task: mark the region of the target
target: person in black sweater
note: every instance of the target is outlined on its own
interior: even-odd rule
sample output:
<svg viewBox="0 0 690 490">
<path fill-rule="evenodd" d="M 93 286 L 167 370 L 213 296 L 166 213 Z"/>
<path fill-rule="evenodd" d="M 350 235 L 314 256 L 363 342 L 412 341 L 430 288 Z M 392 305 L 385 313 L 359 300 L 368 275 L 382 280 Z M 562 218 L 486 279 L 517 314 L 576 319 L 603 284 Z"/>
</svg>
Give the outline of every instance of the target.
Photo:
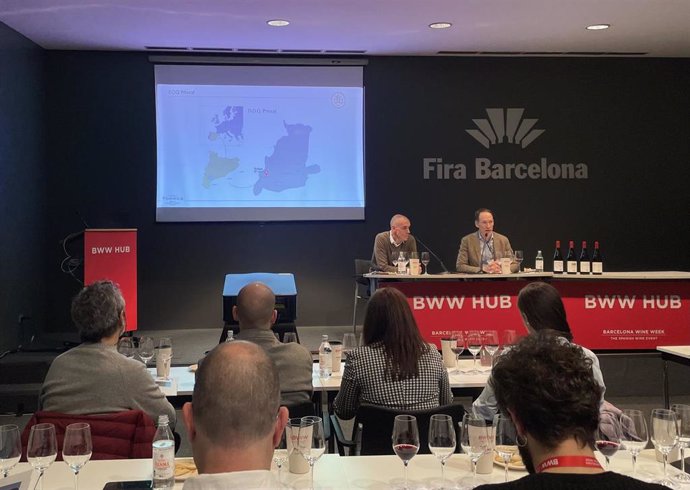
<svg viewBox="0 0 690 490">
<path fill-rule="evenodd" d="M 529 474 L 521 479 L 499 484 L 478 486 L 477 490 L 519 489 L 568 490 L 587 489 L 626 490 L 663 489 L 663 486 L 645 482 L 603 469 L 594 456 L 594 436 L 599 420 L 599 407 L 602 388 L 594 379 L 590 360 L 579 347 L 563 341 L 549 332 L 539 332 L 524 338 L 497 360 L 492 372 L 492 384 L 500 410 L 510 415 L 516 427 L 518 448 Z"/>
</svg>

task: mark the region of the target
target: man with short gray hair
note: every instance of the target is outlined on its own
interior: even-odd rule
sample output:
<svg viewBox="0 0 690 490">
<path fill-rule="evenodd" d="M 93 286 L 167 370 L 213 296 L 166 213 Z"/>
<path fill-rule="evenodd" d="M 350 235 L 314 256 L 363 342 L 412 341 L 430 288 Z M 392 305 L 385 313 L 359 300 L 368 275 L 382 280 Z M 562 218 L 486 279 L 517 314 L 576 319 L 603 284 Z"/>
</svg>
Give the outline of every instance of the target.
<svg viewBox="0 0 690 490">
<path fill-rule="evenodd" d="M 413 252 L 417 254 L 417 246 L 415 238 L 410 234 L 411 222 L 407 217 L 401 214 L 395 214 L 390 221 L 390 230 L 382 232 L 376 235 L 372 260 L 372 265 L 386 272 L 397 272 L 397 268 L 393 266 L 393 258 L 397 258 L 401 251 L 409 254 Z"/>
<path fill-rule="evenodd" d="M 288 419 L 288 409 L 280 405 L 280 391 L 278 375 L 274 364 L 263 349 L 255 344 L 238 340 L 216 346 L 201 363 L 197 372 L 192 402 L 184 403 L 183 412 L 199 476 L 187 479 L 182 490 L 222 489 L 229 488 L 254 489 L 270 489 L 285 488 L 270 470 L 273 452 L 281 437 Z"/>
</svg>

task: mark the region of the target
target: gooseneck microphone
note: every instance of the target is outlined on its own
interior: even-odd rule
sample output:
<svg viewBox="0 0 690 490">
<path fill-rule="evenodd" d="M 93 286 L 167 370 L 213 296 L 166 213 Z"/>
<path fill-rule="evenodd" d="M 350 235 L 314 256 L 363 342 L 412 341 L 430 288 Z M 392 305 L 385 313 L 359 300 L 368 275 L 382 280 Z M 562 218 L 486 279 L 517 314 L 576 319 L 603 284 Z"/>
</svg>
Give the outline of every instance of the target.
<svg viewBox="0 0 690 490">
<path fill-rule="evenodd" d="M 415 239 L 420 244 L 438 261 L 441 266 L 443 270 L 442 274 L 450 274 L 450 273 L 443 262 L 438 255 L 437 255 L 423 242 L 417 237 L 419 236 L 412 235 Z"/>
</svg>

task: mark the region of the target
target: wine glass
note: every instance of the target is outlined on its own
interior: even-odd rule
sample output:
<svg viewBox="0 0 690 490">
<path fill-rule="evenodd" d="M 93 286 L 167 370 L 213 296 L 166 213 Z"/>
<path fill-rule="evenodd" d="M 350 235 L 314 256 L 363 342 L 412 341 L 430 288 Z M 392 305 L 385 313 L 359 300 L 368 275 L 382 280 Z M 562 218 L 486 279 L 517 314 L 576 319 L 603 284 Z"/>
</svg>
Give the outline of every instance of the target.
<svg viewBox="0 0 690 490">
<path fill-rule="evenodd" d="M 521 263 L 524 259 L 524 255 L 522 250 L 515 250 L 514 253 L 514 259 L 518 264 L 518 272 L 520 272 L 521 264 Z"/>
<path fill-rule="evenodd" d="M 605 456 L 606 464 L 606 470 L 610 471 L 610 459 L 619 449 L 621 441 L 621 430 L 619 418 L 610 412 L 604 412 L 600 414 L 599 427 L 596 434 L 595 445 L 598 450 Z"/>
<path fill-rule="evenodd" d="M 497 330 L 488 330 L 484 332 L 483 345 L 487 352 L 490 356 L 491 360 L 491 366 L 493 366 L 494 356 L 500 347 L 499 336 Z"/>
<path fill-rule="evenodd" d="M 675 475 L 676 480 L 682 483 L 690 483 L 690 476 L 685 471 L 685 449 L 690 445 L 690 406 L 682 404 L 675 404 L 671 406 L 671 410 L 676 413 L 678 426 L 678 430 L 681 464 L 682 473 Z"/>
<path fill-rule="evenodd" d="M 398 272 L 398 270 L 397 268 L 399 255 L 398 254 L 394 252 L 392 255 L 392 257 L 391 261 L 396 273 Z"/>
<path fill-rule="evenodd" d="M 74 473 L 75 477 L 74 489 L 78 490 L 78 475 L 81 469 L 89 460 L 92 454 L 92 444 L 90 427 L 88 423 L 75 423 L 67 426 L 64 437 L 62 455 L 63 453 L 63 459 Z"/>
<path fill-rule="evenodd" d="M 621 443 L 624 449 L 628 450 L 632 457 L 632 475 L 635 476 L 636 472 L 636 461 L 639 454 L 647 445 L 649 437 L 646 421 L 643 412 L 639 410 L 629 409 L 623 409 L 621 416 Z"/>
<path fill-rule="evenodd" d="M 13 424 L 9 424 L 0 426 L 0 470 L 2 473 L 4 478 L 7 478 L 10 470 L 17 464 L 21 456 L 22 449 L 20 432 L 18 426 Z"/>
<path fill-rule="evenodd" d="M 172 349 L 172 341 L 170 337 L 163 337 L 159 339 L 158 350 L 156 356 L 157 377 L 165 379 L 169 379 L 171 362 L 173 354 Z"/>
<path fill-rule="evenodd" d="M 429 451 L 441 462 L 441 482 L 442 488 L 445 481 L 444 476 L 444 469 L 446 461 L 451 457 L 455 450 L 456 446 L 456 436 L 452 419 L 449 415 L 441 414 L 433 414 L 430 419 L 428 441 Z"/>
<path fill-rule="evenodd" d="M 459 368 L 459 357 L 465 349 L 465 337 L 462 331 L 453 331 L 451 335 L 451 349 L 454 354 L 456 359 L 456 368 L 453 372 L 453 374 L 461 374 L 462 372 Z"/>
<path fill-rule="evenodd" d="M 351 351 L 357 347 L 357 341 L 354 333 L 345 333 L 343 337 L 342 349 L 343 355 L 346 360 L 349 355 Z"/>
<path fill-rule="evenodd" d="M 419 435 L 416 417 L 409 415 L 397 415 L 394 420 L 394 426 L 392 436 L 392 443 L 395 454 L 403 461 L 404 467 L 404 488 L 408 489 L 407 468 L 410 460 L 417 454 L 420 444 Z"/>
<path fill-rule="evenodd" d="M 139 338 L 138 349 L 138 355 L 146 366 L 153 357 L 154 355 L 154 341 L 152 337 L 148 336 L 143 336 Z"/>
<path fill-rule="evenodd" d="M 664 478 L 662 481 L 655 482 L 666 486 L 674 487 L 673 482 L 668 479 L 667 467 L 668 465 L 668 456 L 678 443 L 678 427 L 676 413 L 667 409 L 653 409 L 651 415 L 651 426 L 652 424 L 651 438 L 652 442 L 657 450 L 662 453 L 663 458 Z"/>
<path fill-rule="evenodd" d="M 117 350 L 123 355 L 128 358 L 132 358 L 135 352 L 132 340 L 132 338 L 128 337 L 123 337 L 119 339 L 118 344 Z"/>
<path fill-rule="evenodd" d="M 496 414 L 493 420 L 493 426 L 495 429 L 495 451 L 503 460 L 505 467 L 505 482 L 508 482 L 508 466 L 514 454 L 518 452 L 517 441 L 517 434 L 515 426 L 511 418 L 507 415 L 501 414 Z"/>
<path fill-rule="evenodd" d="M 491 449 L 489 439 L 489 432 L 487 429 L 485 420 L 482 418 L 470 413 L 466 413 L 460 425 L 461 433 L 461 449 L 469 456 L 473 469 L 473 480 L 472 487 L 476 486 L 476 478 L 477 464 L 480 458 Z"/>
<path fill-rule="evenodd" d="M 309 463 L 311 475 L 311 488 L 314 489 L 314 465 L 325 452 L 325 444 L 323 424 L 321 417 L 310 416 L 302 417 L 299 430 L 298 443 L 298 449 L 300 453 Z"/>
<path fill-rule="evenodd" d="M 278 469 L 278 479 L 281 483 L 281 478 L 282 468 L 289 459 L 290 453 L 287 442 L 287 437 L 286 435 L 287 429 L 288 428 L 284 429 L 280 440 L 278 444 L 274 450 L 273 457 L 273 461 Z"/>
<path fill-rule="evenodd" d="M 473 357 L 473 368 L 470 372 L 470 374 L 478 374 L 479 372 L 476 368 L 476 356 L 480 351 L 482 347 L 482 337 L 478 331 L 469 331 L 466 335 L 466 341 L 467 347 Z"/>
<path fill-rule="evenodd" d="M 430 262 L 430 256 L 428 251 L 424 251 L 426 252 L 421 252 L 420 259 L 421 262 L 424 266 L 424 275 L 428 275 L 428 265 Z"/>
<path fill-rule="evenodd" d="M 37 487 L 39 490 L 43 489 L 42 478 L 45 471 L 55 460 L 57 456 L 57 444 L 55 426 L 49 423 L 40 423 L 31 427 L 27 449 L 27 458 L 32 467 L 38 472 Z"/>
</svg>

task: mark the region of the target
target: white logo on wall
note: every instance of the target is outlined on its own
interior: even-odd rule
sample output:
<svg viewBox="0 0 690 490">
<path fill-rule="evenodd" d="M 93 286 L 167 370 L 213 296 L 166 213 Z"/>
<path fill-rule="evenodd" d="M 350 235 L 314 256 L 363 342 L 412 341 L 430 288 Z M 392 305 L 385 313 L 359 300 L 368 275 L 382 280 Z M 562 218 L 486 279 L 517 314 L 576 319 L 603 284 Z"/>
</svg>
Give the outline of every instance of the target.
<svg viewBox="0 0 690 490">
<path fill-rule="evenodd" d="M 523 119 L 524 108 L 486 108 L 488 119 L 473 119 L 473 121 L 479 129 L 467 129 L 466 132 L 470 135 L 487 149 L 492 145 L 501 144 L 505 142 L 520 145 L 525 148 L 546 130 L 540 129 L 533 129 L 534 125 L 538 122 L 538 119 L 526 118 Z"/>
</svg>

